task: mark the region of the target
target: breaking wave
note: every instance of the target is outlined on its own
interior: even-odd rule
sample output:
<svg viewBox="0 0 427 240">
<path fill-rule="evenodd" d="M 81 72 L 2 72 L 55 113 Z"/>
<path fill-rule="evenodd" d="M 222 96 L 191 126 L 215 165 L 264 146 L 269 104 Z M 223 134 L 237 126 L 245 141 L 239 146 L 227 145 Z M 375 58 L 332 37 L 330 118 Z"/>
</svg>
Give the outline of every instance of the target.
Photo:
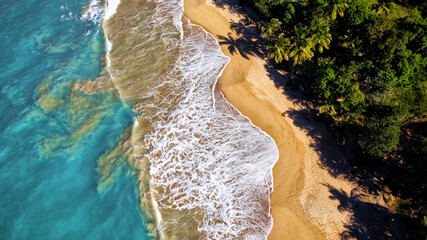
<svg viewBox="0 0 427 240">
<path fill-rule="evenodd" d="M 88 6 L 85 7 L 82 12 L 82 16 L 79 18 L 82 20 L 89 20 L 93 22 L 95 24 L 100 23 L 104 16 L 104 12 L 105 8 L 103 1 L 99 0 L 91 0 Z"/>
<path fill-rule="evenodd" d="M 133 110 L 140 113 L 134 124 L 128 152 L 135 167 L 140 170 L 141 205 L 156 224 L 154 231 L 162 239 L 266 239 L 272 225 L 269 200 L 272 189 L 272 168 L 278 157 L 278 150 L 273 140 L 238 112 L 223 96 L 217 87 L 217 83 L 229 59 L 223 55 L 215 38 L 200 27 L 191 23 L 183 15 L 183 2 L 178 0 L 160 1 L 142 1 L 122 0 L 119 5 L 117 1 L 109 2 L 103 24 L 108 46 L 107 60 L 109 74 L 121 97 L 134 105 Z"/>
</svg>

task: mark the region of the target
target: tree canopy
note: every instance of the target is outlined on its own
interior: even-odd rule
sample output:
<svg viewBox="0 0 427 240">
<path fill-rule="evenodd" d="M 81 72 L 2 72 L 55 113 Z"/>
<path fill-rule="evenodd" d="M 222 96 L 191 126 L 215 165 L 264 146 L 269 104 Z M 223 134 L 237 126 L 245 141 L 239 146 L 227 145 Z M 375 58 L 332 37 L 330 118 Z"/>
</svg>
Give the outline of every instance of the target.
<svg viewBox="0 0 427 240">
<path fill-rule="evenodd" d="M 374 159 L 394 161 L 398 164 L 407 166 L 406 172 L 412 172 L 407 176 L 423 176 L 427 169 L 426 159 L 418 155 L 427 152 L 427 137 L 425 133 L 427 117 L 427 1 L 405 0 L 302 0 L 298 1 L 284 0 L 247 0 L 263 14 L 267 21 L 262 30 L 264 39 L 268 42 L 269 57 L 275 60 L 277 67 L 287 68 L 292 73 L 298 73 L 292 77 L 309 89 L 311 101 L 317 103 L 318 114 L 326 116 L 334 122 L 335 126 L 352 133 L 341 137 L 343 142 L 355 142 L 362 153 Z M 424 203 L 418 205 L 418 212 L 427 215 L 426 194 L 419 194 L 416 198 L 423 199 Z M 427 193 L 427 181 L 423 181 L 422 190 Z"/>
</svg>

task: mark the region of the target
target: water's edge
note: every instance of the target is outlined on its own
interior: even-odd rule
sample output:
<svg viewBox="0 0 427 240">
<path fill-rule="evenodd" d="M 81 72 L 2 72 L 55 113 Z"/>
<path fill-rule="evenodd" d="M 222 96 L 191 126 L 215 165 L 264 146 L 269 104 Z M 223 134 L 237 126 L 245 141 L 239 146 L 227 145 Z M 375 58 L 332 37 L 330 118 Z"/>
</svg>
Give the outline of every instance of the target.
<svg viewBox="0 0 427 240">
<path fill-rule="evenodd" d="M 218 101 L 224 104 L 234 112 L 238 112 L 238 118 L 243 118 L 250 123 L 252 127 L 269 139 L 270 142 L 274 143 L 274 156 L 268 156 L 275 160 L 268 162 L 269 171 L 267 172 L 268 176 L 264 176 L 265 179 L 270 179 L 270 182 L 266 182 L 268 195 L 270 196 L 273 190 L 273 183 L 272 170 L 274 165 L 277 161 L 279 156 L 277 146 L 273 139 L 265 132 L 253 124 L 249 118 L 245 116 L 225 98 L 221 91 L 219 93 L 219 98 L 215 92 L 218 91 L 219 80 L 222 75 L 224 70 L 231 59 L 221 52 L 220 46 L 216 38 L 202 27 L 195 24 L 189 23 L 190 28 L 195 27 L 202 29 L 206 35 L 215 40 L 217 50 L 221 53 L 224 58 L 227 58 L 227 62 L 222 66 L 218 77 L 213 81 L 211 89 L 212 107 L 214 110 L 221 110 L 217 108 Z M 161 239 L 168 237 L 163 236 L 162 221 L 162 215 L 158 208 L 158 204 L 155 197 L 155 194 L 149 193 L 152 211 L 154 212 L 152 221 L 156 223 L 156 227 L 157 231 L 153 229 L 154 232 L 156 232 Z M 105 23 L 115 14 L 120 3 L 120 0 L 106 0 L 106 9 L 102 25 L 106 32 Z M 113 46 L 108 38 L 107 34 L 104 34 L 107 48 L 106 55 L 106 60 L 107 64 L 106 69 L 112 79 L 115 79 L 111 71 L 111 64 L 110 53 Z M 273 225 L 272 221 L 270 200 L 268 197 L 268 216 L 270 220 L 268 224 L 268 229 L 266 229 L 268 233 L 271 231 Z M 181 24 L 188 20 L 182 13 L 181 17 Z M 183 13 L 184 5 L 183 0 L 181 0 L 180 5 Z M 134 127 L 138 127 L 139 123 L 135 118 Z M 119 89 L 119 87 L 115 86 L 119 95 L 123 98 Z M 181 29 L 181 39 L 184 35 Z M 232 117 L 237 121 L 241 121 L 242 120 Z M 147 188 L 151 190 L 151 187 Z"/>
</svg>

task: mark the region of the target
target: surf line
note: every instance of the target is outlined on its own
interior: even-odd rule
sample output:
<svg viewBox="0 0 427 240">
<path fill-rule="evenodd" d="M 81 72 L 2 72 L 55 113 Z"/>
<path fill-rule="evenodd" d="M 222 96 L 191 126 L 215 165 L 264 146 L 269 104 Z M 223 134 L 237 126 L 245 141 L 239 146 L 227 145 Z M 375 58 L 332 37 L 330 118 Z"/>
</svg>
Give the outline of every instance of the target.
<svg viewBox="0 0 427 240">
<path fill-rule="evenodd" d="M 104 14 L 102 25 L 105 40 L 106 48 L 106 63 L 107 61 L 106 69 L 110 77 L 114 87 L 115 87 L 121 99 L 123 99 L 122 95 L 117 87 L 114 83 L 114 77 L 110 70 L 111 64 L 110 53 L 112 49 L 112 43 L 110 42 L 106 33 L 107 29 L 106 26 L 106 21 L 110 19 L 117 11 L 117 7 L 119 6 L 120 2 L 120 0 L 108 0 L 104 3 L 106 4 L 105 8 L 106 10 Z"/>
<path fill-rule="evenodd" d="M 117 87 L 114 83 L 114 77 L 110 71 L 111 65 L 110 53 L 112 49 L 112 43 L 110 42 L 106 33 L 107 30 L 106 25 L 106 21 L 110 19 L 117 11 L 117 7 L 118 7 L 121 1 L 119 0 L 108 0 L 104 3 L 106 4 L 105 9 L 105 13 L 103 19 L 102 27 L 104 31 L 104 35 L 106 47 L 106 69 L 108 73 L 111 78 L 112 82 L 118 93 L 121 99 L 123 99 L 122 95 Z M 151 199 L 151 203 L 154 211 L 156 226 L 157 231 L 154 232 L 160 235 L 160 239 L 163 239 L 161 226 L 162 218 L 160 211 L 158 209 L 158 204 L 152 194 L 150 194 Z M 138 121 L 136 118 L 135 121 L 134 126 L 138 126 Z"/>
</svg>

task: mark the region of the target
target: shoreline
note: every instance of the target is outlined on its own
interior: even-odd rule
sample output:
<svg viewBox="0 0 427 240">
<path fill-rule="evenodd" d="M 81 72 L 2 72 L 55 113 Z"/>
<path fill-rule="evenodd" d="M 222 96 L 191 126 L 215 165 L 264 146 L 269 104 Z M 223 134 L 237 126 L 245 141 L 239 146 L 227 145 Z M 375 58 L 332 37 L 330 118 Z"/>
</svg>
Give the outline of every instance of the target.
<svg viewBox="0 0 427 240">
<path fill-rule="evenodd" d="M 227 238 L 228 234 L 241 233 L 241 232 L 233 229 L 233 225 L 238 229 L 249 228 L 250 224 L 255 230 L 249 233 L 260 237 L 257 238 L 265 239 L 270 231 L 272 226 L 272 221 L 270 213 L 271 206 L 269 202 L 272 186 L 272 168 L 278 157 L 278 152 L 273 140 L 267 133 L 263 132 L 262 137 L 258 135 L 258 130 L 254 131 L 256 127 L 246 118 L 248 122 L 244 124 L 239 123 L 238 128 L 244 131 L 238 131 L 234 133 L 228 131 L 224 131 L 223 127 L 226 126 L 224 129 L 232 129 L 235 125 L 227 123 L 232 123 L 229 117 L 224 117 L 224 115 L 212 110 L 215 106 L 211 104 L 204 105 L 202 104 L 211 102 L 205 100 L 213 100 L 214 92 L 213 85 L 220 87 L 216 84 L 225 68 L 224 67 L 229 60 L 216 48 L 213 55 L 208 55 L 208 57 L 201 52 L 198 43 L 191 46 L 181 48 L 192 53 L 196 52 L 197 60 L 202 62 L 208 68 L 212 60 L 209 56 L 216 58 L 224 62 L 210 66 L 211 71 L 202 67 L 196 77 L 183 82 L 191 85 L 192 89 L 199 91 L 194 94 L 189 94 L 189 96 L 197 96 L 186 102 L 181 107 L 186 111 L 182 111 L 176 116 L 177 122 L 158 124 L 165 127 L 155 130 L 160 134 L 165 128 L 178 129 L 174 124 L 180 124 L 180 127 L 184 126 L 183 129 L 191 129 L 187 132 L 176 132 L 177 136 L 187 134 L 191 140 L 191 134 L 199 132 L 198 125 L 192 125 L 191 118 L 186 116 L 193 116 L 197 113 L 207 117 L 205 119 L 212 119 L 206 122 L 215 121 L 219 125 L 213 125 L 212 130 L 215 134 L 217 128 L 220 134 L 224 133 L 225 138 L 231 140 L 236 139 L 236 146 L 243 146 L 249 143 L 245 151 L 234 151 L 234 146 L 229 148 L 230 155 L 224 157 L 220 156 L 219 160 L 224 159 L 224 164 L 228 164 L 227 162 L 228 156 L 237 159 L 248 156 L 248 168 L 242 168 L 238 162 L 234 162 L 233 166 L 238 165 L 237 169 L 243 169 L 240 171 L 233 171 L 233 175 L 230 175 L 229 179 L 235 179 L 235 173 L 242 177 L 238 179 L 244 183 L 239 185 L 234 181 L 224 181 L 223 184 L 232 183 L 228 189 L 222 194 L 215 196 L 211 193 L 205 193 L 197 189 L 197 185 L 205 187 L 207 182 L 212 185 L 212 193 L 218 185 L 218 181 L 212 181 L 208 178 L 204 183 L 204 173 L 209 177 L 210 173 L 205 171 L 204 167 L 199 168 L 194 165 L 196 171 L 188 172 L 184 169 L 179 161 L 184 154 L 182 151 L 196 145 L 190 144 L 186 148 L 176 147 L 173 144 L 167 145 L 171 147 L 166 150 L 160 147 L 151 148 L 153 140 L 160 141 L 166 145 L 170 139 L 174 137 L 175 132 L 170 136 L 166 138 L 162 138 L 156 134 L 152 134 L 151 138 L 147 140 L 145 137 L 147 132 L 152 130 L 150 121 L 153 120 L 162 123 L 163 119 L 162 116 L 156 118 L 149 113 L 144 116 L 138 116 L 135 121 L 129 141 L 132 146 L 126 153 L 130 155 L 130 162 L 139 162 L 133 166 L 144 174 L 139 174 L 141 207 L 147 213 L 148 217 L 153 224 L 149 226 L 156 226 L 155 229 L 148 226 L 146 228 L 153 229 L 152 233 L 163 239 L 173 238 L 192 239 L 198 234 L 205 234 L 205 237 L 216 236 L 215 238 Z M 141 64 L 137 61 L 123 61 L 121 57 L 124 56 L 144 55 L 143 51 L 144 47 L 139 47 L 140 54 L 134 52 L 134 48 L 127 46 L 132 46 L 135 42 L 144 37 L 150 37 L 144 43 L 147 47 L 157 46 L 163 35 L 156 35 L 158 38 L 151 38 L 153 31 L 141 31 L 137 33 L 128 30 L 124 27 L 125 31 L 121 27 L 133 21 L 132 15 L 136 13 L 143 15 L 149 15 L 154 6 L 167 10 L 164 15 L 155 16 L 163 20 L 167 17 L 166 23 L 170 23 L 170 15 L 180 20 L 183 19 L 182 29 L 175 24 L 159 24 L 157 28 L 157 32 L 165 32 L 170 31 L 176 34 L 170 38 L 172 39 L 178 38 L 178 32 L 181 33 L 181 41 L 183 40 L 182 35 L 183 32 L 192 30 L 193 28 L 197 30 L 196 40 L 208 41 L 206 47 L 218 46 L 214 34 L 212 36 L 200 27 L 190 23 L 190 19 L 182 18 L 183 8 L 182 1 L 179 0 L 178 4 L 179 8 L 176 8 L 174 3 L 171 7 L 153 4 L 148 4 L 123 1 L 118 7 L 116 15 L 113 16 L 112 21 L 104 21 L 104 28 L 106 37 L 107 52 L 106 56 L 108 69 L 111 57 L 112 68 L 115 69 L 110 78 L 114 86 L 119 93 L 122 99 L 136 101 L 141 100 L 142 98 L 146 99 L 146 95 L 140 98 L 133 98 L 134 96 L 140 96 L 140 91 L 137 83 L 132 77 L 127 77 L 127 71 L 130 67 L 134 76 L 144 76 L 148 73 L 160 77 L 168 83 L 169 80 L 185 76 L 182 72 L 186 69 L 183 64 L 190 63 L 195 60 L 190 58 L 177 66 L 173 54 L 176 55 L 176 51 L 169 52 L 171 46 L 162 45 L 166 53 L 168 51 L 171 58 L 171 63 L 175 64 L 174 71 L 161 71 L 166 70 L 158 66 L 146 71 L 145 68 L 140 68 Z M 217 224 L 215 228 L 206 228 L 203 233 L 198 229 L 202 226 L 197 224 L 199 211 L 195 207 L 185 208 L 185 204 L 186 198 L 182 198 L 181 190 L 185 191 L 195 189 L 185 183 L 191 183 L 195 186 L 196 191 L 201 193 L 195 202 L 196 206 L 202 198 L 215 204 L 206 204 L 206 208 L 213 217 L 217 212 L 218 206 L 224 206 L 224 209 L 232 208 L 228 205 L 230 199 L 236 198 L 237 203 L 241 202 L 243 207 L 231 209 L 237 212 L 234 214 L 221 214 L 225 216 L 215 216 L 216 220 L 231 224 Z M 177 168 L 176 175 L 180 177 L 186 176 L 187 181 L 182 181 L 182 184 L 176 184 L 170 188 L 167 184 L 170 174 L 165 174 L 164 169 Z M 169 108 L 169 104 L 162 105 L 164 94 L 169 94 L 170 88 L 162 88 L 158 87 L 158 91 L 152 101 L 165 109 L 176 111 L 173 107 Z M 177 156 L 173 164 L 175 164 L 175 168 L 170 166 L 171 161 L 159 153 L 168 150 L 172 151 L 169 156 Z M 228 146 L 229 140 L 222 141 L 225 145 L 218 144 L 218 152 L 223 152 Z M 245 190 L 239 192 L 239 196 L 234 196 L 233 186 L 237 186 L 240 191 L 242 186 Z M 246 221 L 245 225 L 239 224 L 240 218 L 243 215 L 252 221 Z M 261 191 L 262 197 L 254 197 L 253 189 Z M 225 175 L 226 178 L 229 175 L 217 167 L 212 170 Z M 263 173 L 268 174 L 268 179 L 260 177 L 252 178 L 260 173 Z M 197 172 L 197 177 L 201 180 L 200 184 L 194 179 L 190 179 L 194 176 L 193 172 Z M 145 105 L 141 104 L 138 108 L 133 107 L 133 111 L 137 111 Z M 268 152 L 263 152 L 264 158 L 259 153 L 259 149 L 263 149 Z M 180 91 L 173 91 L 178 94 L 185 89 L 175 86 Z M 210 136 L 200 137 L 202 141 L 205 139 L 209 141 Z M 207 163 L 215 166 L 220 162 L 215 159 L 215 164 Z M 147 80 L 147 83 L 151 83 L 156 88 L 155 81 L 151 82 Z M 259 207 L 263 209 L 254 213 L 253 209 L 258 209 Z M 128 88 L 131 83 L 135 92 Z M 152 60 L 156 63 L 163 63 L 166 61 L 156 61 Z M 159 74 L 163 72 L 169 73 L 164 76 Z M 109 29 L 117 34 L 109 34 Z M 154 165 L 152 159 L 159 160 Z M 252 167 L 255 164 L 261 164 L 256 168 Z M 174 87 L 175 80 L 169 86 Z M 265 144 L 268 140 L 269 144 L 266 149 Z M 139 58 L 146 63 L 146 58 Z M 171 188 L 177 189 L 181 192 L 171 190 Z M 176 103 L 181 100 L 177 96 Z M 210 39 L 204 39 L 208 34 Z M 128 41 L 133 44 L 123 44 Z M 190 69 L 193 71 L 197 73 L 197 69 Z M 221 96 L 220 100 L 227 102 Z M 211 152 L 212 148 L 208 146 L 211 150 L 202 152 Z M 150 155 L 146 154 L 148 151 L 150 147 Z M 134 11 L 125 11 L 130 8 Z M 146 88 L 147 91 L 151 91 L 151 88 Z M 199 154 L 198 157 L 203 157 L 203 154 Z M 264 189 L 267 184 L 269 189 Z M 126 62 L 126 66 L 120 65 Z M 194 85 L 202 82 L 202 85 Z M 193 107 L 195 103 L 199 107 Z M 194 201 L 190 199 L 190 205 Z M 182 204 L 183 208 L 176 204 Z M 142 71 L 133 70 L 138 68 Z M 110 52 L 112 44 L 113 51 Z M 138 143 L 142 141 L 145 145 Z M 142 26 L 149 26 L 147 23 Z M 251 131 L 257 134 L 252 135 Z M 153 165 L 155 170 L 152 173 Z M 251 181 L 251 184 L 244 184 Z M 122 54 L 130 52 L 132 54 Z M 120 58 L 120 62 L 115 60 Z M 157 98 L 159 102 L 154 102 Z M 185 127 L 186 124 L 191 127 Z M 190 159 L 192 157 L 185 155 Z M 260 160 L 266 164 L 260 163 Z M 205 80 L 207 84 L 203 84 Z M 274 150 L 274 154 L 270 153 Z M 156 203 L 160 203 L 158 207 Z M 244 117 L 239 114 L 239 117 Z M 248 170 L 250 174 L 247 174 Z"/>
<path fill-rule="evenodd" d="M 273 192 L 270 198 L 271 210 L 273 217 L 273 227 L 267 239 L 272 240 L 295 239 L 340 239 L 341 234 L 345 232 L 349 219 L 348 213 L 339 211 L 340 201 L 331 197 L 331 190 L 339 189 L 345 192 L 362 191 L 354 184 L 340 178 L 331 176 L 326 169 L 321 166 L 320 155 L 312 146 L 313 140 L 306 131 L 295 124 L 293 119 L 285 113 L 291 111 L 301 111 L 307 108 L 293 101 L 286 93 L 284 87 L 277 87 L 266 68 L 267 64 L 266 60 L 253 54 L 246 54 L 239 49 L 239 35 L 232 29 L 231 24 L 244 20 L 244 16 L 233 12 L 230 9 L 216 6 L 211 0 L 184 0 L 184 16 L 190 19 L 191 23 L 202 26 L 205 30 L 215 36 L 224 55 L 230 57 L 230 61 L 224 70 L 220 80 L 220 88 L 226 99 L 232 104 L 256 126 L 273 138 L 279 150 L 279 158 L 273 169 Z M 337 155 L 342 154 L 331 140 L 325 140 L 331 142 L 330 152 Z M 280 73 L 280 78 L 285 81 L 284 73 Z"/>
<path fill-rule="evenodd" d="M 306 219 L 298 200 L 302 193 L 305 183 L 304 165 L 305 159 L 305 148 L 295 135 L 289 124 L 283 120 L 282 111 L 278 110 L 267 94 L 263 90 L 271 90 L 259 85 L 258 77 L 269 79 L 263 65 L 265 60 L 252 58 L 247 59 L 237 54 L 232 54 L 226 46 L 221 45 L 221 51 L 231 59 L 221 77 L 220 88 L 227 100 L 231 102 L 242 114 L 248 117 L 251 121 L 274 139 L 279 150 L 279 158 L 273 169 L 273 193 L 270 199 L 273 218 L 273 228 L 268 239 L 323 239 L 322 233 Z M 230 27 L 230 20 L 236 22 L 240 20 L 239 16 L 233 15 L 208 3 L 204 0 L 184 0 L 184 16 L 188 17 L 192 23 L 202 26 L 207 31 L 220 40 L 217 35 L 233 37 L 237 37 Z M 287 144 L 293 144 L 294 152 L 290 155 Z M 286 181 L 277 181 L 275 180 L 289 174 L 293 177 L 286 177 Z M 288 136 L 292 141 L 287 141 Z M 259 76 L 259 72 L 265 76 Z"/>
</svg>

